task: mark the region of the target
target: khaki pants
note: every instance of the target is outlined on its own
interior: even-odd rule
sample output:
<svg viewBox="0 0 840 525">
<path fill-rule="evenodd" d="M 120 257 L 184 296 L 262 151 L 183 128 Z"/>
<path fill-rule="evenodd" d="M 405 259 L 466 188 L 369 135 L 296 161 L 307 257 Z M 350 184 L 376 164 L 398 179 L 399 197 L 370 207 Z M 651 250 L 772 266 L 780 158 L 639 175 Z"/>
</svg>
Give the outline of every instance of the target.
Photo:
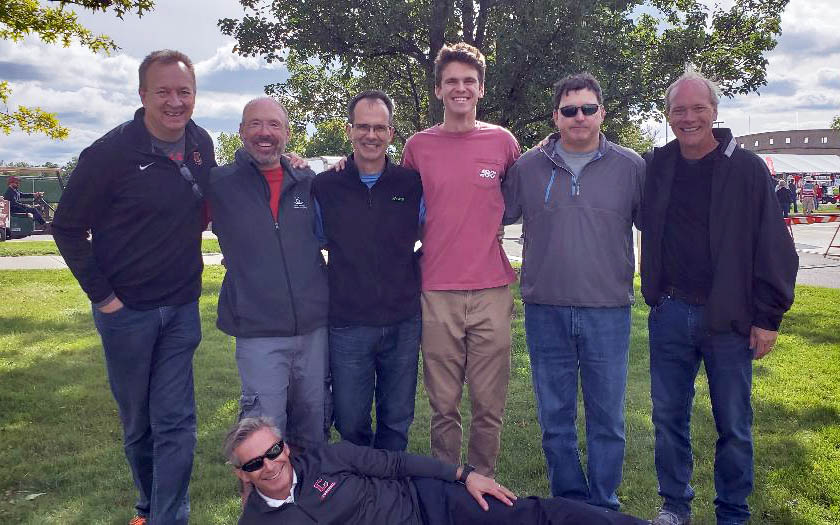
<svg viewBox="0 0 840 525">
<path fill-rule="evenodd" d="M 804 210 L 804 213 L 809 214 L 813 213 L 815 209 L 815 197 L 802 197 L 802 202 Z"/>
<path fill-rule="evenodd" d="M 511 318 L 513 305 L 512 296 L 508 286 L 498 288 L 461 291 L 423 291 L 421 300 L 423 320 L 421 349 L 423 357 L 424 381 L 431 407 L 431 452 L 437 458 L 453 464 L 461 464 L 462 427 L 459 406 L 465 381 L 469 385 L 472 417 L 467 456 L 467 460 L 481 474 L 493 477 L 500 446 L 500 434 L 510 372 Z"/>
</svg>

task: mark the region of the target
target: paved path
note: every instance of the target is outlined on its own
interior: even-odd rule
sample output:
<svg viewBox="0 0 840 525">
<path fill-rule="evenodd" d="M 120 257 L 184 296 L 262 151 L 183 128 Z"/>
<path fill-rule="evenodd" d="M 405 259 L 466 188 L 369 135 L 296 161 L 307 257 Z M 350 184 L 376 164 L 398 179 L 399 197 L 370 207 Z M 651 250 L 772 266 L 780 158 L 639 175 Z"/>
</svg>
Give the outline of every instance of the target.
<svg viewBox="0 0 840 525">
<path fill-rule="evenodd" d="M 840 248 L 832 251 L 838 255 L 823 258 L 823 254 L 837 228 L 837 223 L 794 225 L 793 230 L 795 244 L 800 257 L 800 267 L 797 277 L 797 283 L 835 288 L 840 289 Z M 53 269 L 67 268 L 62 258 L 57 256 L 38 256 L 0 257 L 0 270 Z M 506 226 L 503 244 L 506 253 L 512 261 L 522 261 L 522 245 L 518 243 L 521 232 L 521 224 Z M 221 254 L 204 254 L 204 265 L 217 265 L 221 263 Z M 19 242 L 52 240 L 51 236 L 40 235 L 6 242 Z M 216 238 L 211 232 L 204 232 L 203 238 Z M 840 234 L 834 243 L 840 245 Z"/>
</svg>

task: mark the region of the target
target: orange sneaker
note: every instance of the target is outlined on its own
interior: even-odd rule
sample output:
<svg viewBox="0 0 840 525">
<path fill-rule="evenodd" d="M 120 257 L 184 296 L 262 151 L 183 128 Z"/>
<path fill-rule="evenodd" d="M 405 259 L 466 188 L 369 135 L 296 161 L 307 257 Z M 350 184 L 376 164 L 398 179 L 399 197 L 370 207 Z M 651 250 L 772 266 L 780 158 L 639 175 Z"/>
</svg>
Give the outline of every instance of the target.
<svg viewBox="0 0 840 525">
<path fill-rule="evenodd" d="M 144 516 L 137 515 L 129 521 L 129 525 L 147 525 L 147 518 Z"/>
</svg>

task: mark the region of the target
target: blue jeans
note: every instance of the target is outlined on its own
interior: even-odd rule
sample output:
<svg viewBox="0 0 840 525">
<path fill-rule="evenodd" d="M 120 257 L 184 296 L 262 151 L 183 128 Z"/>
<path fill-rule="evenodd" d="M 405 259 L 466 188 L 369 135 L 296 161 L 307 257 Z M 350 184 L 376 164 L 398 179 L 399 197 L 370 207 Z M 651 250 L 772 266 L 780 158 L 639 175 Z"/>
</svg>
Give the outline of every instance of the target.
<svg viewBox="0 0 840 525">
<path fill-rule="evenodd" d="M 525 304 L 525 325 L 538 413 L 552 494 L 616 510 L 620 507 L 616 493 L 621 481 L 625 443 L 624 420 L 624 406 L 630 331 L 630 307 L 598 308 Z M 587 476 L 582 472 L 576 430 L 578 373 L 581 379 L 586 422 L 587 456 Z"/>
<path fill-rule="evenodd" d="M 162 307 L 140 311 L 125 307 L 113 313 L 106 314 L 93 307 L 93 319 L 102 339 L 110 387 L 118 406 L 124 433 L 124 449 L 139 495 L 136 507 L 138 514 L 149 517 L 151 524 L 187 524 L 189 516 L 189 502 L 188 489 L 196 440 L 196 424 L 192 357 L 201 339 L 201 327 L 197 301 L 183 305 Z"/>
<path fill-rule="evenodd" d="M 413 420 L 418 367 L 421 322 L 419 314 L 409 319 L 392 325 L 380 327 L 368 326 L 330 327 L 330 363 L 334 402 L 335 425 L 342 438 L 355 444 L 383 449 L 404 451 L 407 446 L 409 428 Z M 371 405 L 375 396 L 376 405 L 376 434 L 371 430 Z"/>
<path fill-rule="evenodd" d="M 693 467 L 690 431 L 690 419 L 695 389 L 694 384 L 702 359 L 708 380 L 711 406 L 718 434 L 715 455 L 714 479 L 717 496 L 715 501 L 718 524 L 738 524 L 746 522 L 750 515 L 747 499 L 753 488 L 753 452 L 751 430 L 753 415 L 750 401 L 752 374 L 752 352 L 749 348 L 749 338 L 736 333 L 710 333 L 704 326 L 704 306 L 694 306 L 679 300 L 665 297 L 649 314 L 651 393 L 653 409 L 652 417 L 655 430 L 655 462 L 659 484 L 659 494 L 664 500 L 664 508 L 683 515 L 689 514 L 694 493 L 690 483 Z"/>
</svg>

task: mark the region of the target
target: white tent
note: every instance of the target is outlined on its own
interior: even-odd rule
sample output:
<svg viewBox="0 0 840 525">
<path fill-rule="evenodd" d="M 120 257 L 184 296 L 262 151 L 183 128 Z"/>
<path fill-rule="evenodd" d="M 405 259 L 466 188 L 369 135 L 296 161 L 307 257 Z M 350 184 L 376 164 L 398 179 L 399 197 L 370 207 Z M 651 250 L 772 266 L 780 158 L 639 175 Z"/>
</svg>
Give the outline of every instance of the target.
<svg viewBox="0 0 840 525">
<path fill-rule="evenodd" d="M 796 173 L 813 174 L 823 174 L 840 173 L 840 156 L 836 155 L 808 155 L 786 154 L 771 154 L 762 153 L 758 154 L 767 165 L 772 174 Z"/>
</svg>

